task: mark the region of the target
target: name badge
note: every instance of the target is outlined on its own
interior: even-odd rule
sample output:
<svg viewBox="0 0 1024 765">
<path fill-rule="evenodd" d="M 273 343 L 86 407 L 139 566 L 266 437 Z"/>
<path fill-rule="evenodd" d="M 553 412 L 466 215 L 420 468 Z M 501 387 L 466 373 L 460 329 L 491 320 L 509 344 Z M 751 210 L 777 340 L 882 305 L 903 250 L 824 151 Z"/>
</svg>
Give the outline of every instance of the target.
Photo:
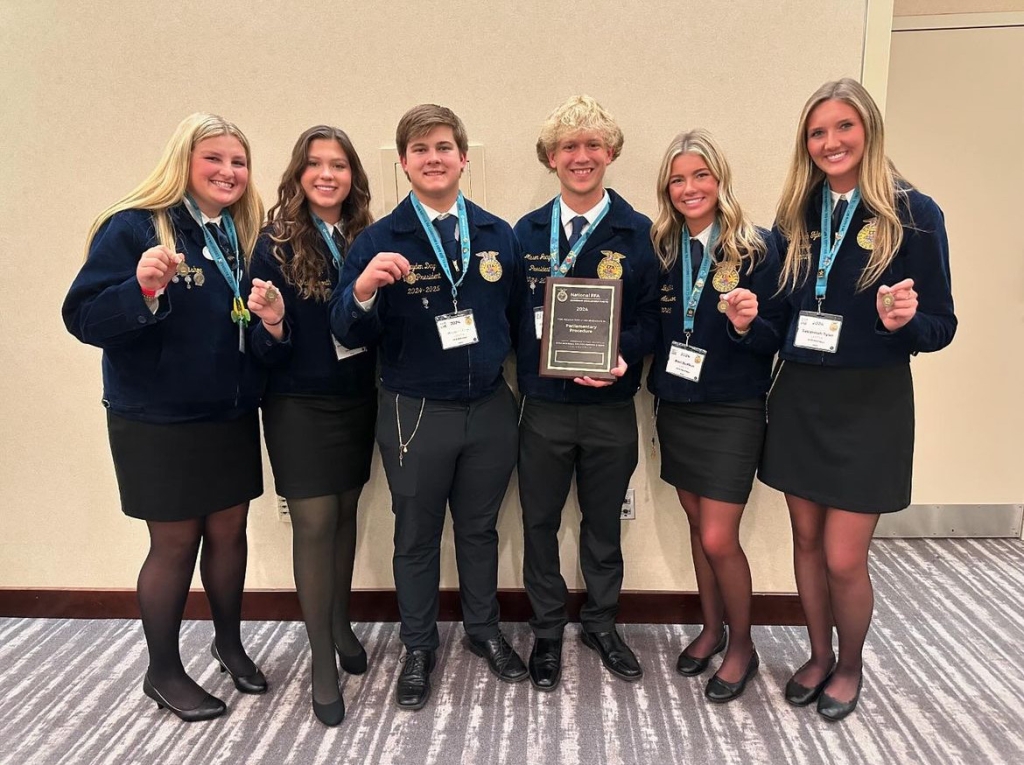
<svg viewBox="0 0 1024 765">
<path fill-rule="evenodd" d="M 479 341 L 472 309 L 437 316 L 436 320 L 441 343 L 444 350 L 475 344 Z"/>
<path fill-rule="evenodd" d="M 698 382 L 706 359 L 707 351 L 693 346 L 689 346 L 677 341 L 672 344 L 665 370 L 670 374 L 694 382 Z"/>
<path fill-rule="evenodd" d="M 834 353 L 837 349 L 843 321 L 843 316 L 831 314 L 821 314 L 811 311 L 800 311 L 797 329 L 794 341 L 795 347 L 805 349 Z"/>
<path fill-rule="evenodd" d="M 360 347 L 351 349 L 344 346 L 332 335 L 332 340 L 336 353 L 337 358 L 339 361 L 350 357 L 358 355 L 367 351 L 367 347 Z"/>
<path fill-rule="evenodd" d="M 543 306 L 539 306 L 534 309 L 535 331 L 535 335 L 538 340 L 542 339 L 543 323 Z"/>
</svg>

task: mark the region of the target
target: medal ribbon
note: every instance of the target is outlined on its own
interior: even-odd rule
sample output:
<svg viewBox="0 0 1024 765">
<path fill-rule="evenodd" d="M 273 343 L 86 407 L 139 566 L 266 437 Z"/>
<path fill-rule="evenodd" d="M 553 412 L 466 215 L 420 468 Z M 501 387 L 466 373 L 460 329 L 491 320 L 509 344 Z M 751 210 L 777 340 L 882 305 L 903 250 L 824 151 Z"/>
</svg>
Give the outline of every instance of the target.
<svg viewBox="0 0 1024 765">
<path fill-rule="evenodd" d="M 693 330 L 697 307 L 707 279 L 712 261 L 712 254 L 717 245 L 720 232 L 719 225 L 716 219 L 712 226 L 708 244 L 704 249 L 703 257 L 698 272 L 696 282 L 693 281 L 690 242 L 691 238 L 685 223 L 681 230 L 680 258 L 682 269 L 682 293 L 684 297 L 689 296 L 683 319 L 684 330 L 688 346 L 689 337 Z"/>
<path fill-rule="evenodd" d="M 850 196 L 847 209 L 840 223 L 840 227 L 833 243 L 832 220 L 832 199 L 830 187 L 827 180 L 823 184 L 822 208 L 821 215 L 821 246 L 819 254 L 819 266 L 817 272 L 815 288 L 815 295 L 818 305 L 818 312 L 821 313 L 821 305 L 826 295 L 828 278 L 831 270 L 860 200 L 859 188 L 854 190 Z"/>
<path fill-rule="evenodd" d="M 319 232 L 327 245 L 338 272 L 340 273 L 342 269 L 343 259 L 335 241 L 334 240 L 328 225 L 314 213 L 309 212 Z"/>
<path fill-rule="evenodd" d="M 559 264 L 561 217 L 560 197 L 556 197 L 552 206 L 550 236 L 550 264 L 552 277 L 566 276 L 573 266 L 579 254 L 592 233 L 607 213 L 610 207 L 610 202 L 606 203 L 591 225 L 586 227 L 563 261 Z"/>
<path fill-rule="evenodd" d="M 247 326 L 250 320 L 250 315 L 240 295 L 240 283 L 244 268 L 244 264 L 239 247 L 236 229 L 231 215 L 227 208 L 223 209 L 221 215 L 222 226 L 236 257 L 235 272 L 232 271 L 216 239 L 203 223 L 201 211 L 190 195 L 186 193 L 184 200 L 187 208 L 203 233 L 207 248 L 218 269 L 233 292 L 233 298 L 231 316 L 232 321 L 241 327 Z"/>
<path fill-rule="evenodd" d="M 471 257 L 468 219 L 464 197 L 460 190 L 456 199 L 462 265 L 462 272 L 457 281 L 453 278 L 446 254 L 437 231 L 427 215 L 422 205 L 412 191 L 409 197 L 434 252 L 435 256 L 445 275 L 452 286 L 452 293 L 453 305 L 457 312 L 457 292 L 466 276 Z"/>
</svg>

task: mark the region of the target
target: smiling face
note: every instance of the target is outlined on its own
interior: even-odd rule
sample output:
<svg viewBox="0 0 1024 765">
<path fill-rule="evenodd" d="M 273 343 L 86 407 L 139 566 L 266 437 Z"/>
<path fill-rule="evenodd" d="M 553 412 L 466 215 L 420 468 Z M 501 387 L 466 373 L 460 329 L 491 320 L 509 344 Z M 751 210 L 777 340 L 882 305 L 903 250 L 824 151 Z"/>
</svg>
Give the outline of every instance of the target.
<svg viewBox="0 0 1024 765">
<path fill-rule="evenodd" d="M 315 139 L 310 143 L 306 166 L 300 177 L 300 184 L 312 212 L 327 223 L 333 224 L 340 220 L 342 205 L 351 190 L 352 174 L 349 159 L 339 143 L 332 139 Z"/>
<path fill-rule="evenodd" d="M 704 159 L 700 155 L 692 153 L 683 153 L 674 158 L 671 165 L 667 191 L 673 207 L 684 217 L 690 235 L 696 235 L 713 223 L 718 210 L 719 182 L 711 172 Z"/>
<path fill-rule="evenodd" d="M 460 179 L 467 162 L 466 155 L 460 152 L 452 128 L 445 125 L 438 125 L 425 134 L 410 139 L 403 154 L 400 158 L 402 166 L 418 198 L 440 212 L 446 212 L 455 202 L 458 192 Z"/>
<path fill-rule="evenodd" d="M 811 111 L 807 121 L 806 140 L 807 150 L 814 164 L 824 172 L 832 189 L 842 193 L 852 190 L 858 184 L 860 167 L 865 149 L 865 131 L 863 121 L 855 108 L 844 101 L 832 99 L 821 103 Z"/>
<path fill-rule="evenodd" d="M 244 147 L 238 139 L 230 135 L 221 135 L 199 141 L 193 148 L 189 174 L 188 191 L 203 213 L 210 218 L 219 216 L 224 208 L 229 207 L 241 198 L 247 186 L 249 174 L 248 161 Z"/>
<path fill-rule="evenodd" d="M 548 152 L 549 166 L 555 170 L 560 182 L 562 199 L 573 211 L 580 213 L 585 212 L 595 206 L 604 194 L 603 180 L 607 166 L 613 161 L 613 150 L 606 145 L 603 137 L 595 131 L 585 131 L 564 137 L 560 140 L 553 151 Z"/>
</svg>

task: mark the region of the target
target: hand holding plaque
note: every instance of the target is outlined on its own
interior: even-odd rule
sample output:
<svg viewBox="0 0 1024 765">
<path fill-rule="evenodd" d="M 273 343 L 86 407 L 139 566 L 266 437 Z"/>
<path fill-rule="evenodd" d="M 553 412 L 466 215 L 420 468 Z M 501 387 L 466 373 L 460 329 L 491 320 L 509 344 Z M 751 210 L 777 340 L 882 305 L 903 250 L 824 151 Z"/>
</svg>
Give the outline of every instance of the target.
<svg viewBox="0 0 1024 765">
<path fill-rule="evenodd" d="M 618 349 L 621 315 L 622 281 L 615 279 L 549 278 L 546 283 L 542 330 L 539 374 L 543 377 L 554 377 L 596 381 L 613 381 L 618 377 L 611 371 L 619 366 L 620 359 Z"/>
</svg>

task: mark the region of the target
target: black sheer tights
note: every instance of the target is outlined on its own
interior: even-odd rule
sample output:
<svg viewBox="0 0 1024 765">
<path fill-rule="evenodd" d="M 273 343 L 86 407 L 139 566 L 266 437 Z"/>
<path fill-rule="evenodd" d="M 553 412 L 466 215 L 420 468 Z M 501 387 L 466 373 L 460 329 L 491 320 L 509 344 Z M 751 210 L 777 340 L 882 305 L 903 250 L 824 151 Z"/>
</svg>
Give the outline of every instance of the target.
<svg viewBox="0 0 1024 765">
<path fill-rule="evenodd" d="M 361 487 L 341 494 L 288 500 L 293 528 L 293 558 L 295 582 L 311 649 L 313 698 L 320 703 L 329 703 L 338 698 L 338 673 L 335 650 L 349 656 L 358 654 L 363 648 L 352 630 L 349 618 L 349 604 L 356 544 L 357 508 Z"/>
<path fill-rule="evenodd" d="M 241 603 L 247 556 L 246 527 L 248 502 L 200 518 L 174 522 L 147 522 L 150 536 L 150 550 L 138 576 L 137 592 L 143 626 L 149 653 L 148 678 L 163 696 L 175 706 L 186 709 L 195 708 L 207 693 L 186 674 L 179 653 L 179 635 L 182 616 L 201 544 L 200 568 L 203 584 L 211 607 L 218 649 L 226 665 L 237 674 L 252 674 L 256 669 L 242 647 L 240 632 Z"/>
</svg>

